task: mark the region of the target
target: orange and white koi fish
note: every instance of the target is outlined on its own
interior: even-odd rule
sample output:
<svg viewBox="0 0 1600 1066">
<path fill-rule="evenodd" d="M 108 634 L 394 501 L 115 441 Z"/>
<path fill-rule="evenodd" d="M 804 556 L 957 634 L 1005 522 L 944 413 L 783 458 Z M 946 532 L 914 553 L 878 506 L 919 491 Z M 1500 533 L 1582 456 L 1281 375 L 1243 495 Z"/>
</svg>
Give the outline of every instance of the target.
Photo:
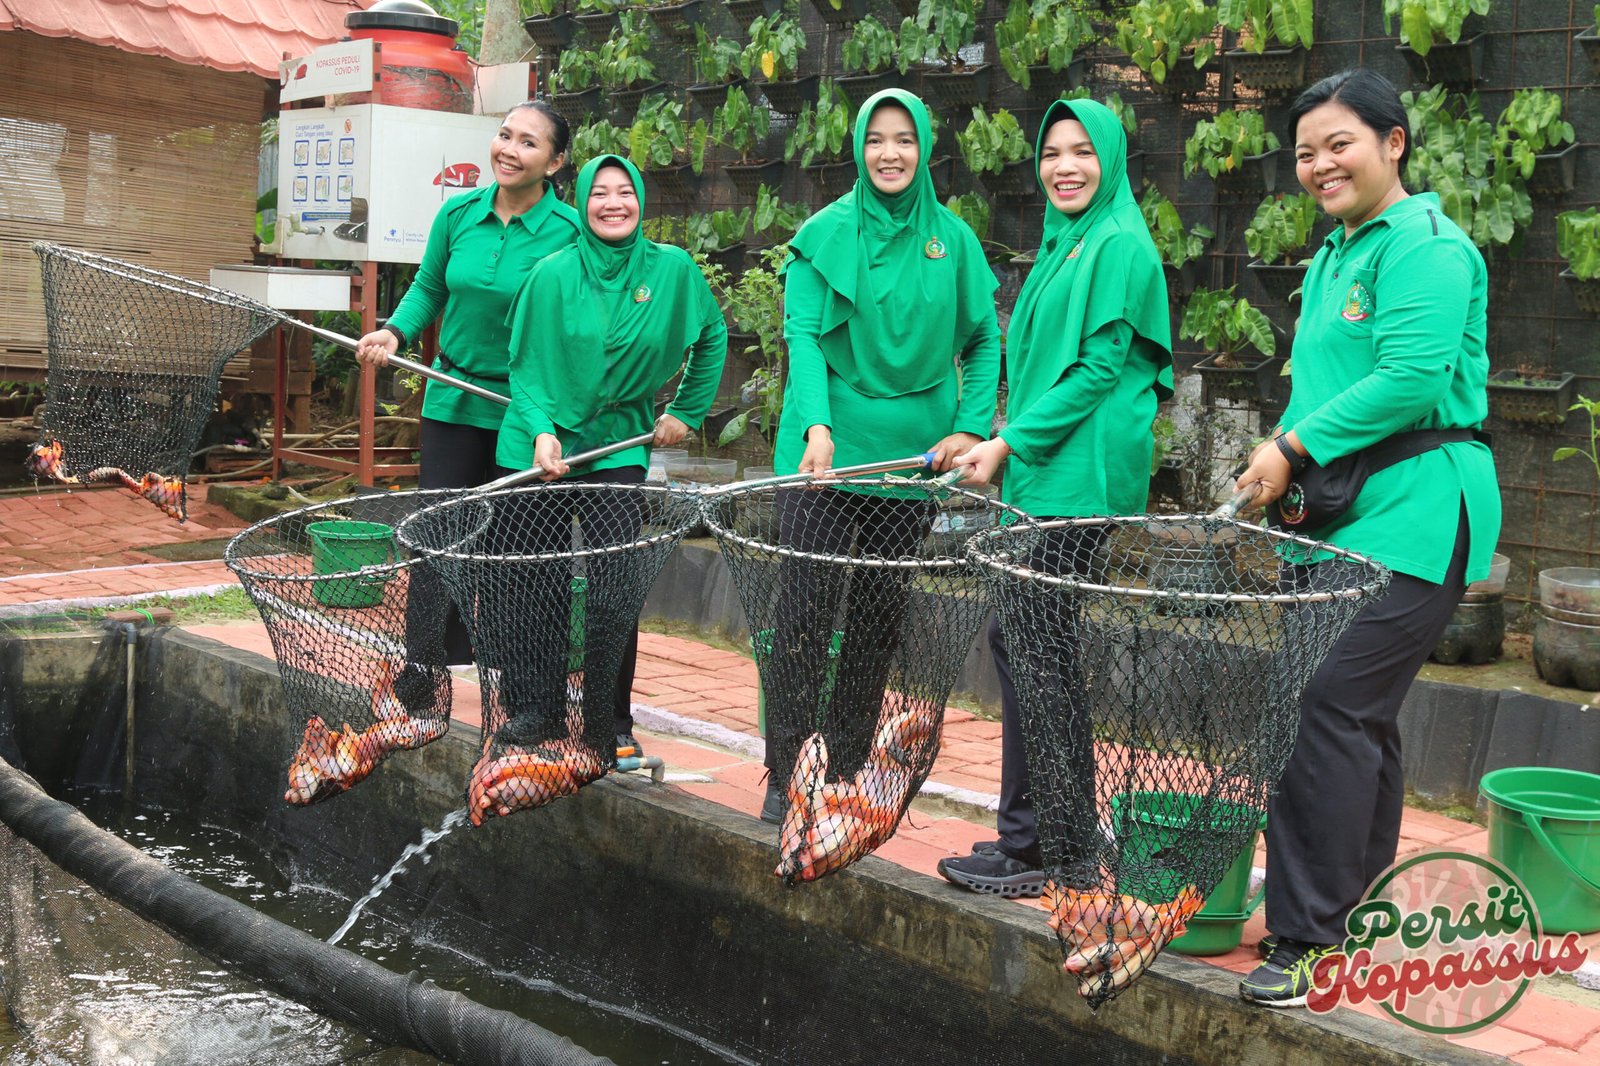
<svg viewBox="0 0 1600 1066">
<path fill-rule="evenodd" d="M 164 513 L 182 523 L 186 522 L 184 483 L 181 478 L 161 475 L 155 472 L 148 472 L 137 483 L 130 476 L 124 475 L 124 482 L 131 491 L 154 504 Z"/>
<path fill-rule="evenodd" d="M 393 693 L 394 667 L 385 659 L 380 665 L 371 701 L 376 722 L 358 733 L 347 722 L 339 732 L 331 731 L 320 715 L 309 718 L 301 744 L 292 758 L 288 774 L 289 786 L 284 798 L 291 804 L 306 805 L 347 790 L 366 777 L 393 750 L 418 748 L 444 734 L 448 725 L 445 721 L 410 717 Z"/>
<path fill-rule="evenodd" d="M 1052 879 L 1045 884 L 1044 902 L 1049 914 L 1047 923 L 1070 949 L 1062 968 L 1079 978 L 1078 991 L 1084 999 L 1101 999 L 1130 983 L 1155 960 L 1167 943 L 1184 933 L 1187 922 L 1205 902 L 1194 885 L 1185 886 L 1170 902 L 1154 904 L 1131 895 L 1059 887 Z"/>
<path fill-rule="evenodd" d="M 67 484 L 82 484 L 79 479 L 67 474 L 62 464 L 63 456 L 63 446 L 55 439 L 33 445 L 24 462 L 24 470 L 36 481 L 42 479 L 52 480 Z"/>
<path fill-rule="evenodd" d="M 525 752 L 516 750 L 492 760 L 485 755 L 473 769 L 468 788 L 469 817 L 474 826 L 479 826 L 490 816 L 507 816 L 515 811 L 541 806 L 563 796 L 576 794 L 580 788 L 604 775 L 607 769 L 599 756 L 582 747 Z"/>
</svg>

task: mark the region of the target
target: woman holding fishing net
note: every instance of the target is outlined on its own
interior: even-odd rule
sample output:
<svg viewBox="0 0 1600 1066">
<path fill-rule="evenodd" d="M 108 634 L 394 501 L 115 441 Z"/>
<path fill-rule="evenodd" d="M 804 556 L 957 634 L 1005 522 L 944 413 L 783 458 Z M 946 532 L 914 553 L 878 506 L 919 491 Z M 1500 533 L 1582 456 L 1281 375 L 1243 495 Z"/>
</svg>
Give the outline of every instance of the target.
<svg viewBox="0 0 1600 1066">
<path fill-rule="evenodd" d="M 542 101 L 529 101 L 509 111 L 490 144 L 492 184 L 448 199 L 436 214 L 415 279 L 384 327 L 360 338 L 356 352 L 358 360 L 380 366 L 438 321 L 440 351 L 434 367 L 458 379 L 498 392 L 506 390 L 510 334 L 506 313 L 533 265 L 554 252 L 571 245 L 578 235 L 578 214 L 557 197 L 550 176 L 564 165 L 569 136 L 568 122 Z M 509 472 L 496 464 L 496 450 L 504 406 L 442 384 L 427 383 L 420 425 L 419 489 L 473 488 Z M 433 704 L 439 686 L 449 684 L 442 666 L 474 661 L 465 626 L 429 568 L 415 570 L 407 615 L 407 647 L 413 663 L 395 680 L 395 693 L 408 708 Z M 439 653 L 441 639 L 443 660 L 427 662 Z"/>
<path fill-rule="evenodd" d="M 853 135 L 858 176 L 852 190 L 811 217 L 795 236 L 785 271 L 785 337 L 789 350 L 789 372 L 774 461 L 778 474 L 810 473 L 917 452 L 935 452 L 934 471 L 950 470 L 955 456 L 990 433 L 999 371 L 999 336 L 993 299 L 997 283 L 973 231 L 938 202 L 927 161 L 933 144 L 928 110 L 919 97 L 889 89 L 868 99 L 859 110 Z M 783 675 L 807 691 L 793 706 L 829 705 L 830 716 L 857 740 L 866 742 L 879 715 L 907 600 L 908 572 L 861 568 L 845 579 L 796 564 L 781 579 L 772 654 Z M 782 492 L 778 500 L 781 545 L 807 553 L 895 558 L 918 555 L 934 518 L 929 496 L 830 490 Z M 818 727 L 814 721 L 769 721 L 766 765 L 770 774 L 761 816 L 767 822 L 783 821 L 787 783 L 803 736 Z M 840 744 L 830 768 L 844 775 L 867 754 Z"/>
<path fill-rule="evenodd" d="M 1112 111 L 1095 101 L 1056 101 L 1045 114 L 1036 140 L 1037 177 L 1047 197 L 1043 242 L 1010 321 L 1007 354 L 1008 397 L 1005 429 L 955 459 L 975 467 L 974 480 L 988 482 L 1004 464 L 1003 500 L 1042 520 L 1140 513 L 1146 508 L 1157 403 L 1172 394 L 1168 297 L 1160 261 L 1126 178 L 1126 133 Z M 941 860 L 938 870 L 957 886 L 1007 897 L 1038 896 L 1046 889 L 1046 862 L 1059 887 L 1093 890 L 1101 884 L 1100 852 L 1104 845 L 1096 808 L 1095 755 L 1085 686 L 1068 620 L 1041 609 L 1033 619 L 1027 648 L 1009 649 L 997 617 L 987 630 L 1003 698 L 1002 773 L 997 819 L 998 841 L 976 844 L 970 856 Z M 1104 525 L 1045 530 L 1026 565 L 1047 574 L 1089 574 L 1105 536 Z M 1015 676 L 1027 672 L 1049 705 L 1038 710 L 1025 747 Z M 1055 809 L 1071 812 L 1062 826 L 1051 827 L 1043 854 L 1032 790 L 1052 789 Z M 1026 753 L 1036 745 L 1052 772 L 1048 780 L 1031 779 Z"/>
<path fill-rule="evenodd" d="M 1467 583 L 1487 576 L 1500 525 L 1501 507 L 1493 456 L 1475 432 L 1487 415 L 1486 267 L 1471 239 L 1443 214 L 1437 194 L 1409 194 L 1401 181 L 1411 145 L 1407 113 L 1391 83 L 1372 71 L 1357 69 L 1327 77 L 1302 93 L 1290 109 L 1289 126 L 1301 185 L 1341 224 L 1316 254 L 1305 280 L 1290 402 L 1272 438 L 1256 448 L 1237 486 L 1257 485 L 1276 525 L 1373 558 L 1394 572 L 1386 593 L 1363 609 L 1310 680 L 1301 699 L 1299 733 L 1268 813 L 1265 961 L 1240 983 L 1244 999 L 1268 1006 L 1303 1006 L 1316 964 L 1345 939 L 1345 919 L 1370 883 L 1395 859 L 1404 797 L 1397 714 L 1404 695 L 1447 623 Z M 1341 514 L 1313 513 L 1315 466 L 1350 462 L 1359 456 L 1368 474 Z M 1319 559 L 1290 557 L 1290 581 L 1316 588 Z"/>
<path fill-rule="evenodd" d="M 603 550 L 636 542 L 645 521 L 643 492 L 620 487 L 645 482 L 649 449 L 643 445 L 614 452 L 573 473 L 563 457 L 654 431 L 654 446 L 674 445 L 700 424 L 713 401 L 726 351 L 726 328 L 720 307 L 694 260 L 681 248 L 649 241 L 639 231 L 647 196 L 639 170 L 621 156 L 605 155 L 586 163 L 575 182 L 581 232 L 578 243 L 544 259 L 531 270 L 511 309 L 510 406 L 500 434 L 496 461 L 509 470 L 543 467 L 548 488 L 496 499 L 487 550 L 519 558 L 516 578 L 480 589 L 477 636 L 486 665 L 499 668 L 499 707 L 487 723 L 487 744 L 468 791 L 474 822 L 566 794 L 604 771 L 611 741 L 632 744 L 629 702 L 637 650 L 636 556 Z M 654 419 L 654 396 L 682 369 L 684 374 L 665 413 Z M 556 486 L 615 485 L 615 490 L 566 492 Z M 581 698 L 568 685 L 573 670 L 581 669 Z M 572 638 L 580 615 L 588 638 Z M 574 551 L 580 553 L 582 573 L 574 572 Z"/>
</svg>

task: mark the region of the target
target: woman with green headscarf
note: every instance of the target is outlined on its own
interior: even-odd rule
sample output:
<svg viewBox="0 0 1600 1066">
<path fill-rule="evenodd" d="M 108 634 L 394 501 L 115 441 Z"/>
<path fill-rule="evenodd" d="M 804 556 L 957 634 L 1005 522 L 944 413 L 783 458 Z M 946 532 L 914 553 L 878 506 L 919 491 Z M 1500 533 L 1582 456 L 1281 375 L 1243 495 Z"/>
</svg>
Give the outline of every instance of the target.
<svg viewBox="0 0 1600 1066">
<path fill-rule="evenodd" d="M 1003 500 L 1041 519 L 1141 513 L 1147 504 L 1156 404 L 1172 394 L 1168 299 L 1161 263 L 1126 178 L 1126 135 L 1116 115 L 1098 102 L 1057 100 L 1046 112 L 1036 143 L 1038 177 L 1047 199 L 1042 246 L 1010 320 L 1006 361 L 1009 388 L 1005 429 L 954 460 L 975 467 L 974 481 L 987 482 L 1004 462 Z M 1100 837 L 1095 803 L 1093 746 L 1083 682 L 1072 642 L 1041 616 L 1038 636 L 1054 653 L 1028 659 L 1032 689 L 1059 704 L 1038 709 L 1029 719 L 1052 725 L 1050 742 L 1061 765 L 1033 785 L 1062 792 L 1075 817 L 1050 832 L 1068 837 L 1055 877 L 1098 886 Z M 1045 878 L 1010 659 L 997 622 L 988 631 L 1003 696 L 1002 777 L 996 842 L 977 844 L 970 856 L 940 861 L 939 870 L 949 880 L 974 890 L 1009 897 L 1041 895 Z M 1100 546 L 1104 530 L 1067 528 L 1047 534 L 1030 565 L 1056 573 L 1087 573 Z"/>
<path fill-rule="evenodd" d="M 675 445 L 702 422 L 715 396 L 727 347 L 723 314 L 696 263 L 684 249 L 649 241 L 640 231 L 646 191 L 638 169 L 618 155 L 603 155 L 585 164 L 574 185 L 581 230 L 577 243 L 541 260 L 529 274 L 511 309 L 510 405 L 500 433 L 497 462 L 516 471 L 538 464 L 550 472 L 543 479 L 633 485 L 645 481 L 649 449 L 642 446 L 613 453 L 572 474 L 562 457 L 649 432 L 655 394 L 683 367 L 683 377 L 666 412 L 654 421 L 654 446 Z M 580 506 L 546 506 L 516 534 L 521 552 L 569 551 L 574 510 L 588 545 L 626 543 L 637 536 L 642 518 L 637 495 L 618 491 L 614 502 L 586 493 Z M 565 705 L 566 640 L 539 640 L 531 662 L 508 665 L 523 675 L 506 686 L 510 721 L 502 733 L 508 743 L 525 743 L 565 729 L 563 714 L 547 711 Z M 594 631 L 623 625 L 632 631 L 617 678 L 585 677 L 585 692 L 612 692 L 618 746 L 633 746 L 630 694 L 637 648 L 636 618 L 603 618 L 607 598 L 596 589 L 598 561 L 590 560 L 586 623 Z M 559 604 L 548 619 L 508 618 L 504 623 L 548 635 L 568 632 L 567 573 L 547 575 L 555 587 L 528 599 L 541 605 Z"/>
<path fill-rule="evenodd" d="M 933 142 L 927 107 L 915 95 L 896 89 L 877 93 L 861 105 L 853 135 L 858 178 L 850 191 L 809 219 L 794 238 L 785 272 L 785 337 L 789 350 L 789 372 L 774 461 L 779 473 L 808 472 L 931 451 L 936 472 L 951 469 L 954 457 L 990 434 L 999 369 L 999 335 L 993 298 L 997 283 L 974 232 L 938 201 L 928 164 Z M 824 553 L 883 556 L 915 555 L 932 524 L 926 501 L 828 490 L 780 496 L 780 539 L 787 548 Z M 852 577 L 831 703 L 837 716 L 864 717 L 867 729 L 876 718 L 906 602 L 903 573 L 863 570 Z M 793 675 L 822 680 L 832 616 L 842 593 L 797 579 L 785 581 L 773 656 L 798 656 Z M 806 723 L 771 721 L 766 766 L 788 773 Z M 761 818 L 775 823 L 783 817 L 780 773 L 771 774 Z"/>
</svg>

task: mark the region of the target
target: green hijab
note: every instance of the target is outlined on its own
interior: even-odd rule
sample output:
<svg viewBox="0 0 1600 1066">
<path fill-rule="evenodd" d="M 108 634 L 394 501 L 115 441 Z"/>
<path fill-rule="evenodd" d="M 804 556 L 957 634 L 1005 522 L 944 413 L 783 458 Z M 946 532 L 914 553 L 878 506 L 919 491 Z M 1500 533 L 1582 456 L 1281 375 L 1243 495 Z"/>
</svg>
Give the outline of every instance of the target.
<svg viewBox="0 0 1600 1066">
<path fill-rule="evenodd" d="M 1007 337 L 1007 377 L 1013 402 L 1031 403 L 1058 381 L 1063 369 L 1076 361 L 1081 342 L 1106 324 L 1122 319 L 1166 355 L 1155 385 L 1159 399 L 1172 395 L 1170 314 L 1162 265 L 1126 176 L 1127 140 L 1121 122 L 1106 106 L 1092 100 L 1055 101 L 1047 110 L 1036 138 L 1036 162 L 1052 124 L 1071 117 L 1084 125 L 1097 154 L 1101 169 L 1100 182 L 1087 208 L 1072 216 L 1050 203 L 1043 179 L 1036 176 L 1047 199 L 1041 249 L 1017 299 Z"/>
<path fill-rule="evenodd" d="M 952 374 L 953 359 L 984 315 L 992 315 L 992 293 L 998 285 L 969 227 L 938 202 L 928 163 L 934 144 L 928 110 L 917 96 L 896 88 L 873 94 L 860 108 L 853 133 L 858 177 L 853 189 L 808 220 L 790 244 L 793 256 L 805 260 L 821 275 L 826 286 L 820 317 L 820 346 L 829 367 L 858 392 L 872 397 L 890 397 L 924 391 Z M 907 187 L 892 195 L 877 189 L 866 170 L 865 145 L 870 116 L 882 105 L 897 105 L 910 113 L 920 153 L 915 174 Z"/>
<path fill-rule="evenodd" d="M 629 236 L 615 243 L 601 239 L 592 229 L 586 206 L 596 174 L 603 166 L 620 166 L 632 180 L 643 218 L 646 191 L 639 170 L 629 161 L 617 155 L 603 155 L 587 162 L 576 179 L 576 204 L 581 229 L 577 243 L 538 262 L 525 281 L 507 318 L 512 326 L 512 373 L 556 425 L 573 430 L 584 428 L 600 415 L 648 399 L 679 370 L 689 346 L 720 312 L 697 266 L 683 249 L 648 241 L 637 226 Z"/>
</svg>

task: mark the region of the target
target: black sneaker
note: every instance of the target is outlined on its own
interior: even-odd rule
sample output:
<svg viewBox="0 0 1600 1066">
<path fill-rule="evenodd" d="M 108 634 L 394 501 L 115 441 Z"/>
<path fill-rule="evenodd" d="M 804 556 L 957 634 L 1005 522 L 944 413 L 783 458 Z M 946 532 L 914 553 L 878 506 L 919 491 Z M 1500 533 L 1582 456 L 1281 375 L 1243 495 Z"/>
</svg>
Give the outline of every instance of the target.
<svg viewBox="0 0 1600 1066">
<path fill-rule="evenodd" d="M 981 893 L 994 894 L 1009 899 L 1041 896 L 1046 879 L 1040 863 L 1023 861 L 1002 850 L 998 841 L 975 843 L 972 853 L 965 857 L 941 859 L 937 867 L 939 873 L 954 884 Z"/>
<path fill-rule="evenodd" d="M 786 798 L 784 788 L 776 779 L 769 777 L 766 788 L 760 815 L 761 821 L 772 824 L 781 824 L 784 817 L 786 805 Z"/>
<path fill-rule="evenodd" d="M 1277 1007 L 1298 1007 L 1306 1004 L 1316 966 L 1322 959 L 1338 950 L 1338 945 L 1320 945 L 1279 937 L 1266 961 L 1240 981 L 1240 994 L 1245 1000 L 1259 1005 Z"/>
<path fill-rule="evenodd" d="M 644 754 L 642 747 L 632 734 L 624 734 L 618 733 L 615 738 L 618 751 L 618 758 L 629 757 L 642 758 Z M 622 755 L 623 749 L 632 748 L 631 756 Z"/>
<path fill-rule="evenodd" d="M 1260 958 L 1267 959 L 1278 944 L 1279 938 L 1274 934 L 1268 933 L 1259 940 L 1257 944 L 1257 950 Z"/>
</svg>

